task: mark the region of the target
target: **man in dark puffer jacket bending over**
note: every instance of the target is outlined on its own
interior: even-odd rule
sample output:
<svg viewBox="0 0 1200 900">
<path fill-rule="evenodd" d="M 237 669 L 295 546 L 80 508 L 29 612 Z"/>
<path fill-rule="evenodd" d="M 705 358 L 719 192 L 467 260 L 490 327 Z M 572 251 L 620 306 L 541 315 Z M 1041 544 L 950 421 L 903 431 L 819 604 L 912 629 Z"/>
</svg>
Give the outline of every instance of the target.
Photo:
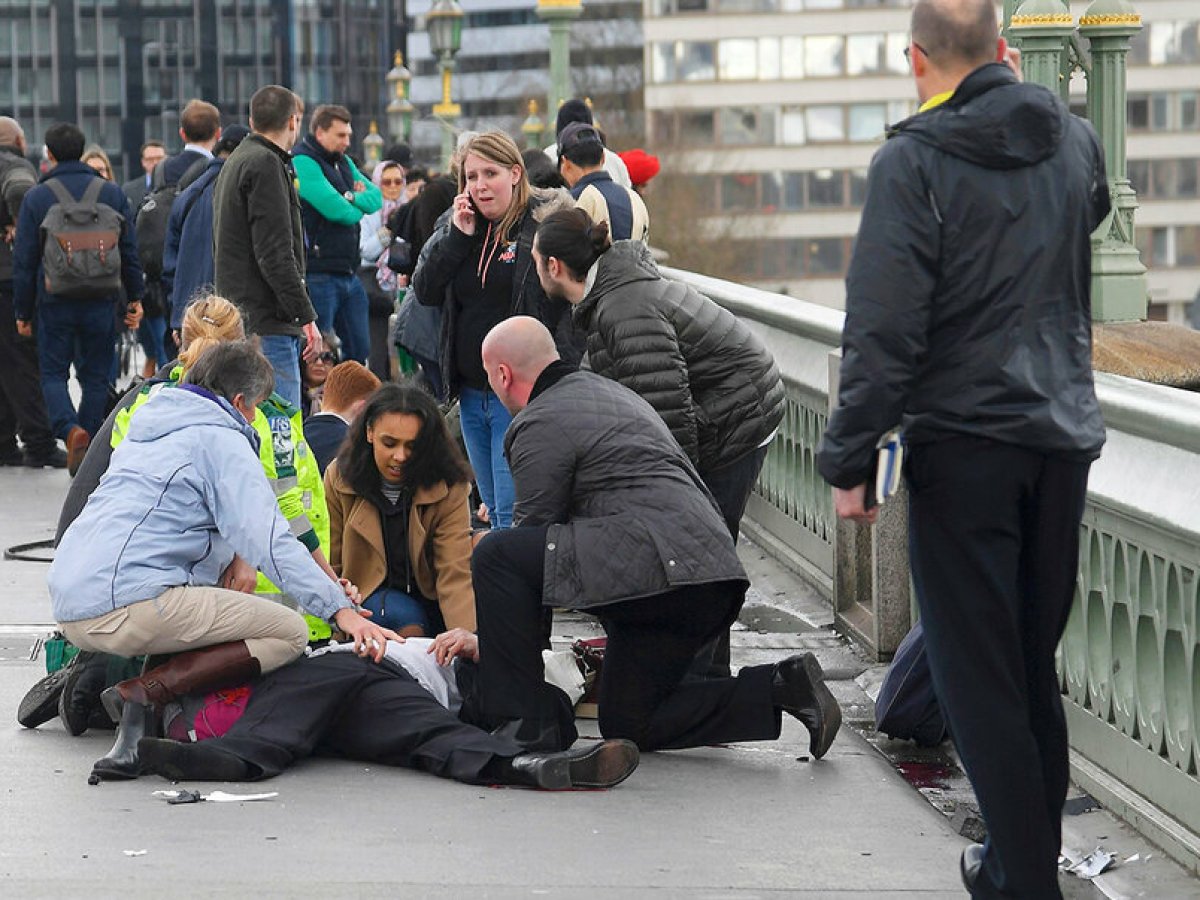
<svg viewBox="0 0 1200 900">
<path fill-rule="evenodd" d="M 586 332 L 589 366 L 597 373 L 617 381 L 639 394 L 659 413 L 713 495 L 735 543 L 746 504 L 783 415 L 785 391 L 774 359 L 759 339 L 736 317 L 687 285 L 662 278 L 645 244 L 639 241 L 610 242 L 606 223 L 593 223 L 586 213 L 579 209 L 550 214 L 539 228 L 532 251 L 546 295 L 567 300 L 575 307 L 575 322 Z M 729 675 L 729 637 L 725 632 L 713 648 L 712 664 L 700 666 L 713 676 Z"/>
</svg>

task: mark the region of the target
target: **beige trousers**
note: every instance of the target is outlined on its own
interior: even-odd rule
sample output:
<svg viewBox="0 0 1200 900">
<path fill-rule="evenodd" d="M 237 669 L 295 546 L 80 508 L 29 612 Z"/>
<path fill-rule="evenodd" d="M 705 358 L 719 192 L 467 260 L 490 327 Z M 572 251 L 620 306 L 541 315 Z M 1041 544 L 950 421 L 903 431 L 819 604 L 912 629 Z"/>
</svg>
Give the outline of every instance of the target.
<svg viewBox="0 0 1200 900">
<path fill-rule="evenodd" d="M 308 640 L 308 627 L 300 613 L 273 602 L 248 594 L 216 587 L 187 587 L 170 588 L 157 598 L 132 604 L 91 619 L 59 624 L 70 642 L 83 649 L 127 657 L 145 654 L 175 653 L 243 639 L 251 655 L 257 659 L 264 673 L 285 665 L 302 654 Z"/>
</svg>

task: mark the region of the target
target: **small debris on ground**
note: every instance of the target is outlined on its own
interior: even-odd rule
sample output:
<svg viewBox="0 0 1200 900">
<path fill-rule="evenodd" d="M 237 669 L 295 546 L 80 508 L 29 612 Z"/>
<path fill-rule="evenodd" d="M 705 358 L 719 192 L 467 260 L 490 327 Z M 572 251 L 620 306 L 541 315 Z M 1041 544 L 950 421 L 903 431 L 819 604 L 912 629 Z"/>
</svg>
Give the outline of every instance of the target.
<svg viewBox="0 0 1200 900">
<path fill-rule="evenodd" d="M 1101 847 L 1097 847 L 1093 852 L 1077 861 L 1066 855 L 1060 856 L 1059 865 L 1062 870 L 1082 879 L 1091 880 L 1115 865 L 1116 861 L 1115 855 L 1105 850 Z"/>
<path fill-rule="evenodd" d="M 174 805 L 196 803 L 204 801 L 221 803 L 226 802 L 246 802 L 268 800 L 278 796 L 278 792 L 274 792 L 254 794 L 234 794 L 221 791 L 214 791 L 203 796 L 197 791 L 175 790 L 160 790 L 153 792 L 153 796 L 165 800 L 170 804 Z"/>
<path fill-rule="evenodd" d="M 138 857 L 142 856 L 147 855 L 148 851 L 149 850 L 144 849 L 140 850 L 124 850 L 123 853 L 126 857 Z"/>
</svg>

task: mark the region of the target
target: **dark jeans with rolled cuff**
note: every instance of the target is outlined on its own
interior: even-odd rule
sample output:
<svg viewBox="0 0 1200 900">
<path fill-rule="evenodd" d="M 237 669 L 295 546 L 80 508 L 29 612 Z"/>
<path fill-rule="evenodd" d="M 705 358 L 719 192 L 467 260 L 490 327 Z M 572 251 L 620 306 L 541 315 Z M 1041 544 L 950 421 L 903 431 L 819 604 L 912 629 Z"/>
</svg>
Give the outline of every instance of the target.
<svg viewBox="0 0 1200 900">
<path fill-rule="evenodd" d="M 719 582 L 682 587 L 654 596 L 624 601 L 586 610 L 598 616 L 608 635 L 600 686 L 599 728 L 604 738 L 627 738 L 644 751 L 682 748 L 737 741 L 776 739 L 781 731 L 781 714 L 771 701 L 772 665 L 746 667 L 735 678 L 683 681 L 699 649 L 734 622 L 745 597 L 739 582 Z M 563 691 L 545 682 L 541 652 L 544 632 L 543 569 L 547 527 L 520 527 L 488 534 L 475 550 L 471 563 L 476 591 L 480 661 L 472 714 L 491 728 L 510 720 L 522 723 L 517 740 L 542 740 L 544 749 L 564 749 L 576 740 L 573 711 Z"/>
</svg>

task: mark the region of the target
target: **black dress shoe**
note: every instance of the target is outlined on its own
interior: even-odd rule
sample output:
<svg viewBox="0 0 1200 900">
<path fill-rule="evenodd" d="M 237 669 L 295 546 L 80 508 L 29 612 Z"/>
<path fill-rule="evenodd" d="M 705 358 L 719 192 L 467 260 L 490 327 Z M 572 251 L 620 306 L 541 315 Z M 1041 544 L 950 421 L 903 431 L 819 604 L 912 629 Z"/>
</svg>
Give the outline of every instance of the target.
<svg viewBox="0 0 1200 900">
<path fill-rule="evenodd" d="M 636 745 L 627 740 L 615 739 L 602 741 L 583 747 L 563 751 L 546 753 L 525 753 L 507 760 L 507 774 L 511 775 L 512 783 L 528 785 L 548 790 L 589 789 L 605 789 L 613 787 L 625 780 L 638 767 L 639 755 Z"/>
<path fill-rule="evenodd" d="M 47 451 L 38 452 L 24 451 L 21 465 L 30 468 L 66 468 L 68 463 L 67 452 L 56 446 Z"/>
<path fill-rule="evenodd" d="M 29 689 L 19 704 L 17 717 L 19 724 L 27 728 L 34 728 L 54 718 L 68 673 L 68 669 L 64 667 L 43 677 Z"/>
<path fill-rule="evenodd" d="M 983 863 L 984 853 L 984 848 L 982 844 L 975 843 L 964 848 L 960 860 L 960 873 L 963 885 L 970 892 L 972 893 Z"/>
<path fill-rule="evenodd" d="M 772 677 L 772 703 L 801 721 L 810 732 L 810 753 L 814 760 L 825 756 L 842 723 L 840 707 L 826 685 L 820 664 L 810 652 L 790 657 L 776 664 Z"/>
<path fill-rule="evenodd" d="M 211 745 L 211 742 L 185 743 L 167 739 L 145 738 L 138 743 L 138 752 L 143 774 L 156 774 L 173 781 L 189 780 L 234 782 L 252 780 L 254 773 L 253 768 L 239 757 Z"/>
</svg>

